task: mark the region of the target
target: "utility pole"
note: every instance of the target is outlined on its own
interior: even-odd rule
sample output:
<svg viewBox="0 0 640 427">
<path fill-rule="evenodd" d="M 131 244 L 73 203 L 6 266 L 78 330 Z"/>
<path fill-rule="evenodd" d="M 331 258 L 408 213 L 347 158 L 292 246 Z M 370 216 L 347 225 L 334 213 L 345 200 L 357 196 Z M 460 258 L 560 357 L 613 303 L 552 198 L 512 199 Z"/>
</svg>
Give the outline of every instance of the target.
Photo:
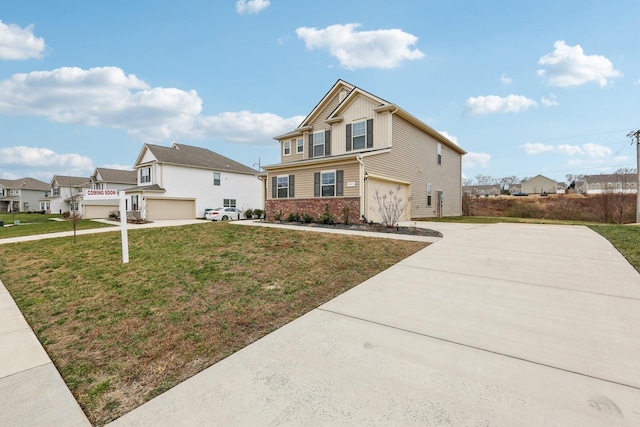
<svg viewBox="0 0 640 427">
<path fill-rule="evenodd" d="M 640 130 L 630 132 L 626 136 L 632 139 L 632 145 L 634 142 L 633 140 L 635 137 L 637 159 L 636 174 L 637 175 L 636 190 L 637 197 L 636 204 L 636 223 L 640 223 Z"/>
</svg>

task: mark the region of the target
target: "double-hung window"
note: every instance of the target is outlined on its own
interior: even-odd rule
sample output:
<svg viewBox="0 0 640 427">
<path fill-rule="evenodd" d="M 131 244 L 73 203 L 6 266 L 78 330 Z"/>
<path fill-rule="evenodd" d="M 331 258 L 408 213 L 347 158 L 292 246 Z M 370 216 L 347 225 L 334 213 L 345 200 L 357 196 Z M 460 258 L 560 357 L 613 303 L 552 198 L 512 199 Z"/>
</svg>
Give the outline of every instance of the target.
<svg viewBox="0 0 640 427">
<path fill-rule="evenodd" d="M 152 168 L 148 167 L 146 168 L 142 168 L 140 171 L 140 182 L 143 183 L 150 183 L 151 181 L 151 169 Z"/>
<path fill-rule="evenodd" d="M 321 174 L 321 193 L 322 197 L 330 197 L 336 195 L 336 175 L 335 171 L 322 171 Z"/>
<path fill-rule="evenodd" d="M 296 142 L 296 153 L 301 154 L 299 153 L 303 153 L 304 149 L 304 142 L 303 138 L 298 138 Z"/>
<path fill-rule="evenodd" d="M 236 199 L 223 199 L 223 207 L 231 207 L 235 208 L 236 206 Z"/>
<path fill-rule="evenodd" d="M 319 131 L 313 133 L 313 157 L 321 157 L 325 155 L 325 131 Z"/>
<path fill-rule="evenodd" d="M 221 184 L 221 174 L 218 172 L 214 172 L 213 175 L 213 185 L 216 186 L 220 186 Z"/>
<path fill-rule="evenodd" d="M 288 175 L 284 175 L 282 176 L 278 176 L 277 179 L 277 198 L 288 198 L 289 196 L 289 177 Z"/>
<path fill-rule="evenodd" d="M 131 198 L 131 210 L 136 211 L 140 210 L 139 209 L 138 201 L 139 201 L 138 195 L 132 195 Z"/>
<path fill-rule="evenodd" d="M 52 195 L 55 197 L 60 196 L 60 188 L 58 187 L 53 187 Z"/>
<path fill-rule="evenodd" d="M 291 141 L 285 141 L 283 144 L 283 155 L 288 156 L 291 154 Z"/>
<path fill-rule="evenodd" d="M 352 124 L 352 146 L 353 150 L 365 149 L 366 145 L 366 121 L 359 121 L 361 122 L 356 122 Z"/>
<path fill-rule="evenodd" d="M 427 183 L 427 206 L 431 206 L 432 204 L 432 185 L 431 183 Z"/>
<path fill-rule="evenodd" d="M 440 165 L 442 164 L 442 145 L 443 144 L 439 143 L 437 145 L 437 164 Z"/>
</svg>

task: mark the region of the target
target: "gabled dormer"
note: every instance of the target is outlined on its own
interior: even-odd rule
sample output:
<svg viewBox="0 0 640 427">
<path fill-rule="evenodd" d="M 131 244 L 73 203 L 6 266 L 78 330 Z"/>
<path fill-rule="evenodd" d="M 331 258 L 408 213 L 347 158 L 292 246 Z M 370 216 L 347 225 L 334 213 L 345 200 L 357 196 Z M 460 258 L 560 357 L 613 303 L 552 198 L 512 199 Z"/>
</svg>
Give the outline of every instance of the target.
<svg viewBox="0 0 640 427">
<path fill-rule="evenodd" d="M 365 91 L 342 80 L 338 80 L 334 85 L 294 131 L 275 137 L 280 143 L 282 163 L 336 156 L 370 150 L 387 148 L 391 146 L 391 115 L 396 109 L 395 105 Z"/>
</svg>

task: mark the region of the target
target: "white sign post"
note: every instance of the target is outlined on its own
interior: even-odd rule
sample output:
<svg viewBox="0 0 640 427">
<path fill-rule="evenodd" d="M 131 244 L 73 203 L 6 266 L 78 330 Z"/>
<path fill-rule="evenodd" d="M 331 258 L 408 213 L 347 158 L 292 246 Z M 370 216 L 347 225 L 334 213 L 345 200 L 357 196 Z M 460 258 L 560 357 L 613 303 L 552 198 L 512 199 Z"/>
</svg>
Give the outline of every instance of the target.
<svg viewBox="0 0 640 427">
<path fill-rule="evenodd" d="M 85 200 L 94 200 L 119 199 L 119 205 L 121 225 L 122 255 L 123 259 L 123 263 L 128 263 L 129 261 L 128 241 L 126 207 L 126 199 L 125 192 L 112 189 L 86 189 L 84 197 Z"/>
</svg>

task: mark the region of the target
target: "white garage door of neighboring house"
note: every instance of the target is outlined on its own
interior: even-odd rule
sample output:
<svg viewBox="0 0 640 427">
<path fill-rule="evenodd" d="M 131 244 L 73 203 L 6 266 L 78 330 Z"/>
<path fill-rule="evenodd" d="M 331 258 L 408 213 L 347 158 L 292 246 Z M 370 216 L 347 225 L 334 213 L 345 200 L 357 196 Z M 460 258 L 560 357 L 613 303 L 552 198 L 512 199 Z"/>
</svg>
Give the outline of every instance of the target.
<svg viewBox="0 0 640 427">
<path fill-rule="evenodd" d="M 149 220 L 176 219 L 195 219 L 195 200 L 157 199 L 146 197 L 146 218 Z"/>
<path fill-rule="evenodd" d="M 84 217 L 88 219 L 104 219 L 108 218 L 111 211 L 117 211 L 120 207 L 116 205 L 87 205 L 85 202 L 84 209 Z"/>
<path fill-rule="evenodd" d="M 378 192 L 378 197 L 381 198 L 386 195 L 386 201 L 381 200 L 381 204 L 394 204 L 393 199 L 396 194 L 402 200 L 398 205 L 401 207 L 406 207 L 402 215 L 397 221 L 403 221 L 410 220 L 411 216 L 411 203 L 408 202 L 410 195 L 409 185 L 401 183 L 393 182 L 370 177 L 367 179 L 367 211 L 366 215 L 367 219 L 377 223 L 382 223 L 383 219 L 379 212 L 380 205 L 376 199 L 376 189 Z M 392 195 L 388 194 L 391 190 Z M 398 186 L 400 189 L 396 192 Z"/>
</svg>

